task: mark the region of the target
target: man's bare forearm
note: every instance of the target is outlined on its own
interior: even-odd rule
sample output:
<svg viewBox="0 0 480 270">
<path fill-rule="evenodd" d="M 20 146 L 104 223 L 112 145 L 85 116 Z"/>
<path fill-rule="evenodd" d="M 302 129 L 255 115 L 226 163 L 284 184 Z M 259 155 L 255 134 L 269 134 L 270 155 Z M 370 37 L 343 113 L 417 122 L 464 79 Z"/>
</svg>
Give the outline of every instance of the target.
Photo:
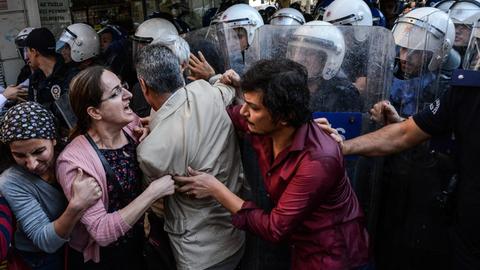
<svg viewBox="0 0 480 270">
<path fill-rule="evenodd" d="M 355 154 L 369 156 L 382 156 L 395 153 L 400 152 L 416 145 L 430 138 L 428 134 L 422 131 L 415 123 L 412 118 L 411 118 L 399 123 L 388 125 L 376 131 L 344 142 L 342 148 L 344 155 L 350 155 Z"/>
</svg>

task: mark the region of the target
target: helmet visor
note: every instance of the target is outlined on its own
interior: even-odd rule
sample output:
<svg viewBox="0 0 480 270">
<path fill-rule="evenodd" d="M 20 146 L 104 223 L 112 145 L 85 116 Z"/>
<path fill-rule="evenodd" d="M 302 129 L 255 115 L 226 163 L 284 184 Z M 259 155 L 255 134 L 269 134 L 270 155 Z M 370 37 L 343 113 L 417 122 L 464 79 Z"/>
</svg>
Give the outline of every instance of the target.
<svg viewBox="0 0 480 270">
<path fill-rule="evenodd" d="M 288 46 L 287 53 L 287 58 L 292 60 L 305 66 L 308 72 L 308 77 L 309 81 L 314 81 L 321 78 L 322 74 L 327 58 L 327 53 L 323 50 L 319 48 L 315 48 L 307 46 L 300 46 Z"/>
<path fill-rule="evenodd" d="M 440 47 L 444 38 L 445 33 L 439 29 L 421 20 L 407 17 L 408 18 L 401 17 L 397 22 L 394 27 L 392 31 L 396 45 L 406 48 L 414 50 L 423 50 L 434 51 Z"/>
<path fill-rule="evenodd" d="M 71 45 L 77 37 L 77 35 L 72 32 L 67 28 L 62 32 L 62 34 L 56 44 L 56 51 L 59 52 L 62 50 L 65 45 L 65 44 L 69 44 L 71 47 Z"/>
<path fill-rule="evenodd" d="M 363 17 L 359 15 L 355 14 L 351 14 L 337 19 L 327 21 L 329 22 L 329 23 L 337 25 L 354 25 L 352 24 L 363 19 Z"/>
<path fill-rule="evenodd" d="M 270 23 L 270 24 L 275 25 L 300 25 L 304 24 L 304 20 L 303 19 L 291 14 L 281 13 L 271 18 Z"/>
</svg>

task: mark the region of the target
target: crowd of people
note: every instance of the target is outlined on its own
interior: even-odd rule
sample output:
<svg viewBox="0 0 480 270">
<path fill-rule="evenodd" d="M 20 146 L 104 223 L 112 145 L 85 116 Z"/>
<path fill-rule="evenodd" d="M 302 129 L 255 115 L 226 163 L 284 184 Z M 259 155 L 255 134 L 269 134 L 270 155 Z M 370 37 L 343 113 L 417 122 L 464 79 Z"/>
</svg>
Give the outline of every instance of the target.
<svg viewBox="0 0 480 270">
<path fill-rule="evenodd" d="M 16 84 L 5 88 L 0 95 L 0 260 L 27 269 L 208 269 L 213 270 L 248 269 L 250 239 L 259 238 L 276 245 L 288 245 L 290 255 L 283 269 L 480 269 L 480 200 L 480 181 L 475 172 L 475 155 L 480 128 L 477 118 L 479 112 L 480 2 L 466 0 L 420 3 L 407 7 L 388 28 L 378 26 L 381 18 L 372 2 L 360 0 L 319 1 L 313 17 L 294 5 L 263 13 L 246 4 L 235 4 L 219 12 L 207 28 L 187 33 L 165 18 L 151 18 L 139 25 L 131 37 L 119 26 L 107 25 L 98 32 L 85 23 L 72 24 L 56 39 L 48 28 L 24 28 L 14 41 L 26 65 L 20 70 Z M 334 125 L 340 117 L 351 124 L 362 120 L 357 129 L 362 135 L 357 137 Z M 371 189 L 381 190 L 381 196 L 369 194 L 367 200 L 375 203 L 367 207 L 360 186 L 374 178 Z M 374 159 L 346 160 L 343 155 L 387 156 L 381 163 Z M 260 200 L 252 195 L 259 190 L 265 190 Z"/>
</svg>

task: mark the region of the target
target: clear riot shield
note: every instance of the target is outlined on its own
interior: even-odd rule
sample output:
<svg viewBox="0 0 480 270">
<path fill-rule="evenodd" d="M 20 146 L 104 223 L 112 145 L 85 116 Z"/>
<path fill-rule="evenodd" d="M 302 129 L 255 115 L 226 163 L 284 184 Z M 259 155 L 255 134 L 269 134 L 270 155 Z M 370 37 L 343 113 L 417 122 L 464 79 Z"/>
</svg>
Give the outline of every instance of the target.
<svg viewBox="0 0 480 270">
<path fill-rule="evenodd" d="M 74 128 L 76 124 L 77 120 L 77 118 L 70 104 L 69 98 L 69 94 L 67 93 L 68 94 L 61 95 L 59 99 L 54 102 L 55 107 L 62 117 L 63 121 L 65 122 L 67 126 L 70 130 Z"/>
<path fill-rule="evenodd" d="M 379 205 L 375 244 L 377 248 L 376 265 L 379 269 L 450 269 L 449 265 L 451 253 L 449 249 L 448 228 L 452 221 L 450 209 L 451 193 L 456 182 L 454 161 L 451 156 L 452 142 L 449 137 L 437 138 L 397 154 L 386 157 L 381 175 L 382 183 L 378 186 L 379 194 L 377 204 Z M 389 99 L 401 116 L 406 117 L 413 115 L 429 106 L 435 106 L 434 101 L 448 89 L 452 71 L 460 65 L 458 52 L 451 50 L 455 36 L 453 24 L 446 14 L 435 9 L 419 8 L 413 10 L 398 19 L 392 31 L 396 46 L 396 52 L 393 82 L 390 91 Z"/>
<path fill-rule="evenodd" d="M 216 24 L 183 34 L 182 36 L 188 43 L 190 47 L 190 51 L 195 54 L 200 50 L 210 65 L 214 68 L 216 73 L 220 74 L 229 69 L 234 69 L 238 74 L 243 74 L 244 64 L 244 59 L 240 41 L 241 36 L 233 29 L 228 28 L 221 24 Z"/>
<path fill-rule="evenodd" d="M 246 65 L 245 58 L 245 52 L 253 48 L 246 48 L 242 33 L 234 28 L 228 27 L 222 24 L 217 24 L 187 33 L 181 36 L 189 43 L 191 52 L 196 54 L 200 50 L 209 63 L 215 70 L 217 74 L 222 73 L 228 69 L 233 69 L 240 75 L 244 73 Z M 287 270 L 290 264 L 289 247 L 285 245 L 273 245 L 251 234 L 247 234 L 247 242 L 241 268 L 246 269 Z M 253 201 L 260 207 L 266 210 L 271 209 L 273 205 L 268 196 L 264 186 L 256 155 L 249 141 L 239 136 L 239 144 L 241 149 L 242 161 L 245 177 L 247 182 L 242 197 Z"/>
<path fill-rule="evenodd" d="M 480 18 L 480 3 L 472 2 L 457 2 L 452 5 L 451 10 L 448 11 L 448 14 L 454 24 L 455 28 L 455 39 L 453 43 L 453 48 L 459 53 L 462 60 L 462 67 L 465 68 L 463 65 L 464 64 L 463 60 L 467 51 L 467 49 L 472 32 L 472 29 L 474 29 L 477 22 Z"/>
<path fill-rule="evenodd" d="M 309 73 L 309 84 L 312 95 L 312 110 L 320 112 L 355 112 L 362 113 L 367 112 L 370 107 L 378 101 L 388 97 L 388 93 L 391 83 L 394 54 L 394 43 L 389 31 L 380 27 L 324 26 L 305 25 L 301 26 L 280 26 L 266 25 L 257 30 L 256 37 L 253 43 L 246 51 L 245 56 L 247 68 L 260 59 L 273 59 L 283 57 L 289 58 L 305 65 Z M 353 37 L 354 32 L 361 32 L 365 37 L 365 41 L 361 42 L 356 41 Z M 344 87 L 340 90 L 336 91 L 332 89 L 339 83 Z"/>
<path fill-rule="evenodd" d="M 462 63 L 462 68 L 454 71 L 452 76 L 451 87 L 458 87 L 462 88 L 467 87 L 471 87 L 478 88 L 480 84 L 480 43 L 480 19 L 472 25 L 470 37 L 467 43 L 468 45 L 465 50 L 464 57 Z"/>
<path fill-rule="evenodd" d="M 313 25 L 293 26 L 289 27 L 266 25 L 257 30 L 254 41 L 245 54 L 247 68 L 260 59 L 273 59 L 285 57 L 301 63 L 307 68 L 309 76 L 309 86 L 311 94 L 311 107 L 315 117 L 326 117 L 345 139 L 353 138 L 376 128 L 375 124 L 370 121 L 368 111 L 377 102 L 387 98 L 392 82 L 392 72 L 395 54 L 395 45 L 390 31 L 381 27 L 323 26 Z M 378 179 L 382 169 L 381 160 L 375 159 L 351 158 L 347 159 L 347 168 L 349 176 L 359 198 L 363 208 L 367 212 L 370 228 L 374 226 L 376 213 L 374 200 Z M 358 42 L 354 37 L 355 32 L 361 33 L 365 37 L 362 42 Z"/>
<path fill-rule="evenodd" d="M 273 59 L 284 57 L 294 60 L 302 64 L 307 68 L 309 75 L 309 85 L 311 92 L 311 103 L 312 111 L 319 113 L 333 115 L 341 119 L 342 125 L 337 125 L 346 138 L 352 138 L 366 131 L 362 131 L 362 118 L 375 103 L 383 99 L 388 99 L 388 95 L 391 85 L 395 48 L 391 33 L 386 29 L 380 27 L 324 26 L 309 25 L 297 26 L 281 26 L 265 25 L 257 30 L 255 40 L 245 53 L 245 61 L 247 68 L 260 59 Z M 354 32 L 361 32 L 365 38 L 363 42 L 359 42 L 353 37 Z M 344 123 L 351 123 L 345 127 Z"/>
<path fill-rule="evenodd" d="M 455 34 L 455 29 L 452 23 L 447 23 L 444 14 L 438 18 L 437 12 L 419 19 L 411 18 L 407 16 L 399 18 L 392 30 L 396 45 L 396 56 L 394 72 L 394 77 L 389 99 L 395 107 L 400 115 L 404 117 L 408 117 L 422 110 L 429 105 L 447 89 L 449 80 L 453 70 L 459 67 L 460 63 L 460 57 L 457 51 L 451 49 Z M 430 24 L 437 21 L 438 26 Z"/>
<path fill-rule="evenodd" d="M 255 37 L 252 43 L 249 47 L 245 54 L 245 63 L 248 68 L 257 61 L 263 59 L 270 59 L 285 58 L 287 54 L 287 49 L 288 43 L 293 33 L 299 26 L 269 25 L 265 25 L 257 29 Z"/>
<path fill-rule="evenodd" d="M 463 62 L 463 66 L 462 66 L 464 70 L 473 71 L 479 71 L 480 69 L 480 20 L 473 25 L 470 37 Z"/>
</svg>

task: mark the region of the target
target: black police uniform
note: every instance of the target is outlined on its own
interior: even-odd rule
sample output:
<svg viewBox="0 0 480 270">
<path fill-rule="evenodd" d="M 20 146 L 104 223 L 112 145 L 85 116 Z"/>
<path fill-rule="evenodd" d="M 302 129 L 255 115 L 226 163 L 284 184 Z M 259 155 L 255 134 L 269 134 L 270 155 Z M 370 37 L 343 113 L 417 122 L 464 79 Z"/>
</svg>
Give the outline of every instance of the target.
<svg viewBox="0 0 480 270">
<path fill-rule="evenodd" d="M 313 91 L 310 101 L 311 110 L 315 112 L 361 112 L 363 108 L 363 102 L 360 93 L 353 83 L 344 78 L 335 77 L 329 80 L 325 80 L 319 79 L 315 82 L 320 89 Z"/>
<path fill-rule="evenodd" d="M 454 175 L 458 170 L 454 160 L 456 142 L 452 139 L 452 132 L 446 132 L 441 136 L 437 136 L 422 144 L 384 159 L 381 182 L 375 189 L 380 192 L 375 199 L 378 212 L 378 216 L 375 233 L 376 259 L 377 268 L 390 270 L 403 269 L 408 269 L 412 270 L 425 269 L 450 270 L 451 257 L 451 245 L 448 234 L 452 218 L 451 202 L 448 198 L 455 183 Z M 422 105 L 431 103 L 435 101 L 437 93 L 448 91 L 451 74 L 442 73 L 438 79 L 422 89 L 417 102 Z M 408 79 L 399 68 L 394 74 L 399 80 Z M 392 102 L 403 117 L 410 116 L 401 112 L 402 104 Z"/>
<path fill-rule="evenodd" d="M 451 232 L 451 242 L 453 249 L 453 269 L 480 269 L 480 177 L 477 169 L 479 159 L 477 155 L 480 151 L 480 73 L 475 71 L 456 70 L 452 77 L 451 88 L 439 99 L 434 102 L 425 110 L 412 117 L 415 122 L 423 131 L 433 136 L 437 136 L 453 132 L 455 136 L 457 147 L 456 164 L 458 168 L 458 183 L 455 196 L 454 215 L 454 220 Z"/>
<path fill-rule="evenodd" d="M 30 83 L 28 93 L 28 100 L 37 102 L 45 106 L 53 113 L 56 118 L 58 126 L 61 130 L 62 136 L 68 134 L 68 125 L 62 114 L 55 104 L 55 101 L 59 100 L 60 97 L 68 93 L 69 84 L 72 79 L 79 71 L 77 68 L 65 64 L 63 59 L 58 53 L 56 56 L 56 63 L 52 73 L 50 76 L 46 77 L 42 70 L 38 69 L 30 76 Z"/>
</svg>

